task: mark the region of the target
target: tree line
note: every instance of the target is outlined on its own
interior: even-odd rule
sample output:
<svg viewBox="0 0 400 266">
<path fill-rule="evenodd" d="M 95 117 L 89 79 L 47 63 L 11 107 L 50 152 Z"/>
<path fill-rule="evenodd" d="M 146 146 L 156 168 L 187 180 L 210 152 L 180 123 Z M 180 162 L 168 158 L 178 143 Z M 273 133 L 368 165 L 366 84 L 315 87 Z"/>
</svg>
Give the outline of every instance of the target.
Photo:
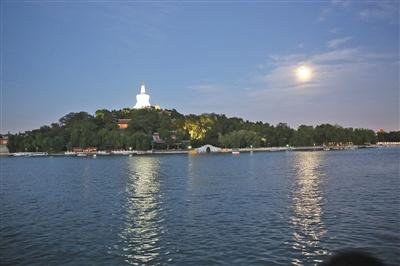
<svg viewBox="0 0 400 266">
<path fill-rule="evenodd" d="M 83 112 L 73 112 L 64 116 L 56 123 L 33 130 L 15 134 L 9 134 L 8 148 L 10 152 L 33 151 L 59 152 L 79 148 L 96 147 L 101 150 L 126 149 L 142 150 L 155 149 L 186 148 L 190 145 L 196 147 L 206 144 L 230 148 L 257 147 L 302 146 L 325 145 L 341 145 L 347 143 L 352 143 L 356 145 L 373 144 L 379 141 L 400 141 L 400 131 L 392 132 L 380 132 L 376 134 L 373 130 L 356 128 L 345 128 L 338 125 L 324 124 L 313 126 L 302 125 L 295 129 L 291 128 L 285 123 L 280 123 L 276 125 L 260 122 L 253 122 L 235 117 L 229 118 L 225 115 L 212 113 L 197 115 L 184 115 L 174 110 L 158 110 L 151 108 L 138 110 L 126 108 L 121 110 L 114 110 L 110 111 L 105 109 L 97 110 L 94 115 Z M 130 119 L 128 128 L 124 129 L 118 128 L 118 119 Z M 162 143 L 155 142 L 152 137 L 154 133 L 158 133 Z"/>
</svg>

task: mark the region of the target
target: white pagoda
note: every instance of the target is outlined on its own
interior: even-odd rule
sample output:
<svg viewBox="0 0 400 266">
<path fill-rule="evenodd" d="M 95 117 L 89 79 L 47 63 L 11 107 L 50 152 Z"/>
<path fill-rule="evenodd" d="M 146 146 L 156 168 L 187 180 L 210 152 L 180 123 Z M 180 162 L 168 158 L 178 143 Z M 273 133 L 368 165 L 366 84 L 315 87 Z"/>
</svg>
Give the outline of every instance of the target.
<svg viewBox="0 0 400 266">
<path fill-rule="evenodd" d="M 150 97 L 147 93 L 146 95 L 145 86 L 144 82 L 142 82 L 140 89 L 140 94 L 137 94 L 136 97 L 136 105 L 132 108 L 137 109 L 139 109 L 149 107 L 151 106 L 149 101 Z"/>
</svg>

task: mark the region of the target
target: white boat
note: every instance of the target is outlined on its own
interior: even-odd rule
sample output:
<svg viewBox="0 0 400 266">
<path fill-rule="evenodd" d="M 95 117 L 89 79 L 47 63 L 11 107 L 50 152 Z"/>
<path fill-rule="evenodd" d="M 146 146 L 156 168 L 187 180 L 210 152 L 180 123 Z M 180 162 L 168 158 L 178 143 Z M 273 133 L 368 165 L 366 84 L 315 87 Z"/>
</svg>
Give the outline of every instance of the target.
<svg viewBox="0 0 400 266">
<path fill-rule="evenodd" d="M 33 152 L 35 153 L 31 153 L 29 156 L 35 157 L 40 156 L 48 156 L 48 153 L 46 152 Z"/>
<path fill-rule="evenodd" d="M 97 155 L 110 155 L 110 153 L 106 151 L 97 151 Z"/>
<path fill-rule="evenodd" d="M 68 151 L 64 152 L 64 155 L 68 156 L 72 156 L 76 155 L 76 152 L 71 151 Z"/>
<path fill-rule="evenodd" d="M 150 154 L 153 152 L 151 151 L 136 151 L 136 154 L 141 155 Z"/>
<path fill-rule="evenodd" d="M 239 149 L 233 149 L 232 151 L 232 155 L 240 155 L 240 153 Z"/>
<path fill-rule="evenodd" d="M 128 155 L 133 153 L 131 151 L 123 150 L 115 150 L 110 152 L 113 154 L 118 155 Z"/>
<path fill-rule="evenodd" d="M 12 155 L 17 157 L 21 157 L 26 156 L 24 157 L 30 156 L 31 153 L 29 152 L 15 152 L 17 153 L 13 153 Z"/>
<path fill-rule="evenodd" d="M 22 157 L 33 157 L 42 156 L 46 156 L 49 154 L 46 152 L 16 152 L 18 153 L 13 153 L 13 156 Z"/>
</svg>

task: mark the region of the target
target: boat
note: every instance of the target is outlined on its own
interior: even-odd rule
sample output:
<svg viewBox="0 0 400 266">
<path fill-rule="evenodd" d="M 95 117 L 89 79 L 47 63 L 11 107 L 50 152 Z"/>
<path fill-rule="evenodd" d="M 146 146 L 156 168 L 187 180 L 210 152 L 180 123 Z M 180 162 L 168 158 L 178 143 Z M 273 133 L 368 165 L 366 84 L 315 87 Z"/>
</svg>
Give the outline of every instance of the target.
<svg viewBox="0 0 400 266">
<path fill-rule="evenodd" d="M 232 151 L 232 155 L 240 155 L 240 153 L 239 149 L 233 149 Z"/>
<path fill-rule="evenodd" d="M 106 151 L 97 151 L 97 155 L 110 155 L 110 153 Z"/>
<path fill-rule="evenodd" d="M 123 150 L 114 150 L 110 152 L 115 155 L 128 155 L 133 153 L 131 151 Z"/>
<path fill-rule="evenodd" d="M 31 153 L 29 156 L 35 157 L 40 156 L 48 156 L 48 153 L 46 152 L 33 152 L 35 153 Z"/>
<path fill-rule="evenodd" d="M 139 155 L 151 154 L 154 152 L 151 150 L 147 151 L 136 151 L 136 154 Z"/>
<path fill-rule="evenodd" d="M 76 155 L 76 152 L 71 151 L 68 151 L 64 152 L 64 155 L 68 156 L 72 156 Z"/>
<path fill-rule="evenodd" d="M 18 157 L 35 157 L 42 156 L 46 156 L 49 154 L 46 152 L 16 152 L 18 153 L 14 153 L 11 155 Z"/>
<path fill-rule="evenodd" d="M 18 157 L 26 157 L 30 156 L 31 153 L 29 152 L 15 152 L 17 153 L 13 153 L 12 155 Z"/>
</svg>

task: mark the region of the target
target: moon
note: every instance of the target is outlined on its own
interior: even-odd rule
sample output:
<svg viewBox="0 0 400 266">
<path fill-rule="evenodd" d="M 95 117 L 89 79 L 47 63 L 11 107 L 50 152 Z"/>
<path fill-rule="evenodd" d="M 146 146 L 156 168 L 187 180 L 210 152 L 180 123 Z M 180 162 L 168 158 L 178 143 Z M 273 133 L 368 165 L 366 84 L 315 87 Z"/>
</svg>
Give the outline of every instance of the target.
<svg viewBox="0 0 400 266">
<path fill-rule="evenodd" d="M 299 66 L 296 70 L 296 75 L 298 80 L 302 82 L 306 82 L 311 80 L 313 73 L 312 69 L 308 66 L 302 65 L 303 66 Z"/>
</svg>

